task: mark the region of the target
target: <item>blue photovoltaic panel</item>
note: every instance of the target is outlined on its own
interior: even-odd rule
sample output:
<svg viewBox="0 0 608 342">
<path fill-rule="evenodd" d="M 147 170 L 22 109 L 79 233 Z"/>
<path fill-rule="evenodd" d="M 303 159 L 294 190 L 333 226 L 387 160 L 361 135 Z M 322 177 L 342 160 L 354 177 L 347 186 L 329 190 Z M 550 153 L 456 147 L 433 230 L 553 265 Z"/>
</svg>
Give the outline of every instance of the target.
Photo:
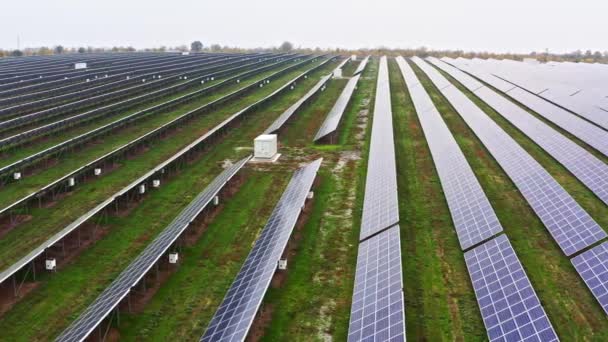
<svg viewBox="0 0 608 342">
<path fill-rule="evenodd" d="M 377 85 L 370 146 L 365 192 L 360 239 L 363 240 L 399 222 L 397 190 L 396 169 L 393 136 L 391 101 L 387 58 L 381 57 Z"/>
<path fill-rule="evenodd" d="M 385 341 L 405 341 L 405 326 L 401 255 L 399 226 L 397 225 L 374 236 L 362 242 L 359 247 L 348 337 L 348 342 L 363 341 L 372 341 L 376 342 Z"/>
<path fill-rule="evenodd" d="M 200 341 L 244 341 L 276 270 L 278 262 L 284 250 L 311 188 L 322 160 L 318 159 L 295 172 L 287 187 L 272 213 L 246 260 L 219 307 Z"/>
<path fill-rule="evenodd" d="M 363 72 L 364 71 L 366 66 L 368 62 L 370 57 L 368 56 L 362 60 L 357 68 L 354 73 L 353 76 L 357 75 Z"/>
<path fill-rule="evenodd" d="M 474 76 L 505 93 L 507 95 L 535 112 L 594 148 L 608 157 L 608 132 L 589 122 L 538 96 L 520 88 L 480 69 L 477 64 L 465 59 L 458 59 L 456 60 L 444 58 L 443 60 Z"/>
<path fill-rule="evenodd" d="M 571 260 L 577 271 L 591 291 L 594 296 L 607 314 L 608 314 L 608 242 L 605 242 L 575 257 Z"/>
<path fill-rule="evenodd" d="M 488 336 L 490 341 L 558 341 L 557 336 L 528 278 L 508 239 L 504 234 L 465 253 L 465 259 Z"/>
<path fill-rule="evenodd" d="M 433 83 L 444 85 L 440 91 L 472 130 L 515 184 L 521 193 L 566 255 L 571 255 L 606 237 L 606 233 L 602 229 L 593 219 L 536 160 L 531 157 L 524 149 L 465 95 L 453 85 L 445 86 L 446 79 L 434 68 L 419 58 L 414 58 L 415 63 L 429 76 Z"/>
<path fill-rule="evenodd" d="M 412 69 L 402 57 L 398 57 L 397 61 L 407 85 L 410 96 L 413 102 L 431 152 L 451 214 L 461 247 L 465 250 L 499 233 L 503 230 L 490 203 L 456 141 Z"/>
<path fill-rule="evenodd" d="M 584 184 L 599 198 L 608 205 L 608 166 L 599 159 L 577 144 L 509 100 L 482 84 L 463 72 L 435 58 L 428 58 L 431 62 L 449 74 L 493 108 L 499 114 L 510 122 L 530 138 L 570 171 L 577 178 Z"/>
<path fill-rule="evenodd" d="M 348 105 L 356 87 L 358 81 L 361 75 L 356 75 L 350 79 L 338 98 L 336 102 L 328 114 L 327 117 L 319 129 L 314 139 L 314 141 L 321 139 L 331 133 L 335 132 Z"/>
</svg>

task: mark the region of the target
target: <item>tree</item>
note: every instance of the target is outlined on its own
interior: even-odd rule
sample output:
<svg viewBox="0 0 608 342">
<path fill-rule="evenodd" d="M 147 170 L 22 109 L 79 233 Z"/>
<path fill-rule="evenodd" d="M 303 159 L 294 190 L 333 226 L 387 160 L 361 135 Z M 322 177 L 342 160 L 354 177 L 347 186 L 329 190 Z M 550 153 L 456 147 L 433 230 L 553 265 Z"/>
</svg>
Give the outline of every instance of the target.
<svg viewBox="0 0 608 342">
<path fill-rule="evenodd" d="M 78 50 L 78 53 L 82 53 L 81 54 L 86 52 L 86 49 L 84 47 L 80 47 Z"/>
<path fill-rule="evenodd" d="M 62 45 L 58 45 L 54 48 L 54 52 L 57 54 L 62 54 L 64 51 L 64 47 Z"/>
<path fill-rule="evenodd" d="M 218 52 L 222 50 L 222 49 L 221 45 L 217 44 L 212 44 L 210 48 L 212 52 Z"/>
<path fill-rule="evenodd" d="M 279 50 L 283 52 L 288 52 L 292 50 L 293 50 L 293 45 L 292 43 L 288 41 L 285 41 L 280 45 Z"/>
<path fill-rule="evenodd" d="M 202 42 L 199 41 L 195 41 L 191 43 L 191 50 L 194 51 L 198 52 L 202 51 L 203 47 L 203 46 Z"/>
<path fill-rule="evenodd" d="M 23 56 L 23 52 L 20 50 L 15 50 L 13 51 L 12 51 L 11 55 L 15 57 Z"/>
</svg>

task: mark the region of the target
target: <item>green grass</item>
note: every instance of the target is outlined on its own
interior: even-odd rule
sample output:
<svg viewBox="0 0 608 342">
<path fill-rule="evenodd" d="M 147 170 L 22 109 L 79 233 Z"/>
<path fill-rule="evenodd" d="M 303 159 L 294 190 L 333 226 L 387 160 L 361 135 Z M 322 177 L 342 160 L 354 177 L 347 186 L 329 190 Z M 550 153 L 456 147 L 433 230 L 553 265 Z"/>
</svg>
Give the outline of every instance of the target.
<svg viewBox="0 0 608 342">
<path fill-rule="evenodd" d="M 282 144 L 289 146 L 307 146 L 311 144 L 314 136 L 332 107 L 347 81 L 342 79 L 331 79 L 328 84 L 325 91 L 320 91 L 312 101 L 304 106 L 303 108 L 294 114 L 290 121 L 288 121 L 280 134 L 280 140 Z"/>
<path fill-rule="evenodd" d="M 289 174 L 284 172 L 249 172 L 247 179 L 235 196 L 229 199 L 220 213 L 207 228 L 197 243 L 182 250 L 179 268 L 163 285 L 140 314 L 122 314 L 119 329 L 121 340 L 130 341 L 177 341 L 196 340 L 200 337 L 235 277 L 255 240 L 265 223 L 289 178 Z M 251 198 L 263 198 L 263 201 L 252 201 Z"/>
<path fill-rule="evenodd" d="M 511 181 L 461 118 L 420 70 L 412 64 L 418 76 L 429 93 L 455 137 L 493 206 L 541 301 L 558 334 L 562 340 L 607 340 L 608 323 L 603 312 L 589 291 L 579 278 L 569 260 L 561 252 L 550 235 Z M 532 155 L 536 159 L 569 190 L 577 184 L 560 166 L 542 153 L 538 147 L 520 137 L 521 133 L 509 131 Z M 501 120 L 488 111 L 496 121 Z M 575 198 L 579 200 L 581 194 L 577 192 Z M 588 203 L 581 201 L 584 206 L 589 209 Z"/>
<path fill-rule="evenodd" d="M 395 61 L 391 59 L 389 64 L 393 111 L 401 226 L 406 322 L 408 339 L 436 341 L 451 340 L 484 340 L 485 332 L 457 238 L 439 180 L 435 170 L 428 146 L 400 71 Z"/>
<path fill-rule="evenodd" d="M 349 146 L 340 146 L 342 150 L 322 150 L 325 161 L 319 176 L 321 181 L 315 192 L 315 201 L 308 220 L 296 237 L 301 236 L 296 252 L 289 260 L 289 269 L 285 283 L 282 287 L 271 289 L 265 299 L 265 305 L 272 307 L 272 320 L 264 332 L 263 341 L 322 341 L 330 337 L 337 341 L 346 340 L 347 336 L 358 244 L 358 234 L 364 190 L 366 158 L 370 131 L 368 125 L 356 144 Z M 367 79 L 359 85 L 358 95 L 368 100 L 372 98 L 375 86 L 375 76 L 377 72 L 377 63 L 371 63 Z M 366 107 L 354 108 L 345 113 L 347 120 L 357 116 L 360 110 L 369 108 L 369 100 Z M 346 158 L 347 154 L 356 154 L 356 158 Z M 294 125 L 293 130 L 301 130 L 298 125 Z"/>
<path fill-rule="evenodd" d="M 118 274 L 177 214 L 219 171 L 218 165 L 227 158 L 234 159 L 242 156 L 249 151 L 236 148 L 251 145 L 251 140 L 262 131 L 284 110 L 314 84 L 311 76 L 308 81 L 304 81 L 297 90 L 283 95 L 242 122 L 239 128 L 228 133 L 220 143 L 206 153 L 197 161 L 187 165 L 180 171 L 179 176 L 169 180 L 159 189 L 150 193 L 146 198 L 125 217 L 111 217 L 107 223 L 109 231 L 107 235 L 54 275 L 45 277 L 39 287 L 21 301 L 0 320 L 1 340 L 19 341 L 32 340 L 47 340 L 56 335 L 72 321 Z M 217 303 L 222 299 L 225 289 L 215 290 Z M 312 75 L 320 74 L 331 67 L 331 64 L 317 72 Z M 245 245 L 245 254 L 249 251 L 251 245 Z M 221 279 L 229 284 L 229 278 Z"/>
<path fill-rule="evenodd" d="M 180 149 L 241 108 L 268 94 L 302 70 L 296 70 L 275 81 L 258 91 L 243 97 L 192 121 L 170 137 L 149 145 L 149 150 L 140 155 L 122 162 L 122 166 L 95 181 L 82 184 L 77 190 L 51 207 L 32 209 L 33 219 L 22 224 L 5 235 L 0 241 L 1 268 L 6 267 L 60 229 L 108 197 L 172 155 Z M 300 88 L 281 97 L 277 104 L 284 104 L 301 94 L 305 87 L 310 85 L 315 80 L 307 80 L 301 83 L 305 86 Z M 243 144 L 248 147 L 252 143 L 248 141 Z M 329 66 L 323 68 L 328 71 Z M 307 64 L 306 69 L 311 67 Z"/>
</svg>

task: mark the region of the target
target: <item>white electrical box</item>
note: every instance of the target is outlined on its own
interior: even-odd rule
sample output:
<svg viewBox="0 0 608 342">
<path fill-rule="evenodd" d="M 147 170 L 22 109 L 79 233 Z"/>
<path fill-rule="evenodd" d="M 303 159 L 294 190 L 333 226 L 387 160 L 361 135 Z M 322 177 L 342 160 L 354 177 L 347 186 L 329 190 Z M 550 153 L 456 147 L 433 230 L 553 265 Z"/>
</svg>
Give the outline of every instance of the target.
<svg viewBox="0 0 608 342">
<path fill-rule="evenodd" d="M 264 159 L 271 159 L 276 155 L 277 151 L 277 134 L 263 134 L 254 139 L 254 157 Z"/>
<path fill-rule="evenodd" d="M 17 180 L 21 179 L 22 175 L 21 172 L 15 172 L 13 176 L 14 179 Z"/>
<path fill-rule="evenodd" d="M 158 179 L 154 180 L 153 181 L 153 186 L 154 188 L 158 188 L 160 185 L 160 180 Z"/>
<path fill-rule="evenodd" d="M 219 205 L 219 196 L 215 196 L 213 200 L 213 204 L 216 206 Z"/>
<path fill-rule="evenodd" d="M 285 259 L 280 259 L 278 262 L 278 269 L 281 270 L 286 270 L 287 268 L 287 260 Z"/>
<path fill-rule="evenodd" d="M 75 186 L 75 179 L 74 177 L 70 177 L 68 180 L 68 186 L 71 187 Z"/>
<path fill-rule="evenodd" d="M 307 196 L 307 199 L 313 199 L 314 197 L 314 192 L 312 191 L 310 191 Z"/>
<path fill-rule="evenodd" d="M 170 253 L 169 256 L 169 263 L 172 264 L 176 264 L 179 258 L 178 253 Z"/>
<path fill-rule="evenodd" d="M 340 68 L 338 68 L 334 70 L 333 75 L 336 78 L 340 78 L 344 77 L 342 75 L 342 69 Z"/>
<path fill-rule="evenodd" d="M 56 269 L 56 259 L 52 258 L 54 259 L 47 259 L 45 263 L 45 266 L 46 270 L 52 271 Z"/>
<path fill-rule="evenodd" d="M 97 176 L 101 175 L 102 171 L 102 169 L 100 168 L 95 168 L 94 171 L 94 175 Z"/>
<path fill-rule="evenodd" d="M 74 69 L 78 70 L 81 69 L 86 69 L 87 67 L 87 63 L 85 62 L 81 62 L 79 63 L 75 63 L 74 65 Z"/>
<path fill-rule="evenodd" d="M 190 53 L 188 52 L 182 52 L 181 55 L 184 56 L 190 55 Z"/>
<path fill-rule="evenodd" d="M 143 184 L 139 186 L 139 194 L 144 194 L 146 190 L 146 188 L 144 184 Z"/>
<path fill-rule="evenodd" d="M 357 61 L 357 55 L 352 55 L 351 58 L 352 61 Z"/>
</svg>

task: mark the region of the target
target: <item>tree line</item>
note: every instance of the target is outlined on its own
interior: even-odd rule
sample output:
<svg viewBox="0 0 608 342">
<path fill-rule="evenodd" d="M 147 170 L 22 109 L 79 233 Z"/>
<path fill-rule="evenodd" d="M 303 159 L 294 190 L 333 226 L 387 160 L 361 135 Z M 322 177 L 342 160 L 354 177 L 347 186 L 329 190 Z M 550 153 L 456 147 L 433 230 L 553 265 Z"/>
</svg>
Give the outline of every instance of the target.
<svg viewBox="0 0 608 342">
<path fill-rule="evenodd" d="M 138 50 L 131 46 L 116 46 L 109 48 L 89 47 L 65 47 L 61 45 L 50 47 L 26 48 L 22 50 L 0 50 L 0 57 L 32 55 L 48 55 L 68 53 L 122 52 L 144 51 L 149 52 L 165 52 L 169 51 L 184 52 L 222 52 L 226 53 L 247 52 L 287 52 L 310 53 L 351 54 L 365 55 L 414 56 L 426 57 L 430 56 L 441 57 L 445 56 L 455 58 L 461 57 L 466 58 L 476 58 L 489 59 L 487 58 L 521 60 L 525 58 L 534 58 L 540 61 L 563 61 L 608 63 L 608 51 L 603 52 L 588 50 L 584 51 L 580 50 L 567 53 L 531 52 L 526 54 L 506 53 L 496 53 L 480 51 L 448 50 L 434 50 L 423 47 L 412 49 L 393 49 L 385 47 L 381 47 L 370 49 L 345 49 L 335 48 L 331 49 L 295 47 L 293 43 L 286 41 L 275 47 L 242 48 L 216 44 L 205 45 L 201 41 L 197 40 L 188 45 L 182 45 L 170 47 L 163 46 Z"/>
</svg>

